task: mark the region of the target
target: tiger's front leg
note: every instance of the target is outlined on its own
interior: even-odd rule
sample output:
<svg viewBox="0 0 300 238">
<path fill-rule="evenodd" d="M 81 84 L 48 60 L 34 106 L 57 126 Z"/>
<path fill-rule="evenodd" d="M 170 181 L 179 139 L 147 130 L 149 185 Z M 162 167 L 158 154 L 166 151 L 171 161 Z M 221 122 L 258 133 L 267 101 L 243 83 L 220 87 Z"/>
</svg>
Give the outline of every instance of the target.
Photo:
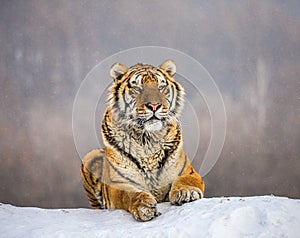
<svg viewBox="0 0 300 238">
<path fill-rule="evenodd" d="M 136 187 L 124 178 L 120 177 L 116 170 L 111 167 L 107 161 L 104 150 L 97 149 L 88 153 L 83 160 L 80 173 L 82 178 L 85 191 L 90 203 L 93 208 L 107 209 L 123 209 L 130 212 L 137 221 L 148 221 L 159 215 L 158 214 L 156 206 L 157 202 L 153 195 Z"/>
<path fill-rule="evenodd" d="M 154 218 L 155 217 L 160 215 L 161 214 L 157 212 L 157 202 L 153 195 L 147 192 L 142 191 L 144 192 L 140 192 L 136 193 L 132 200 L 130 204 L 129 211 L 137 221 L 148 221 Z"/>
<path fill-rule="evenodd" d="M 205 186 L 203 181 L 201 177 L 190 164 L 189 164 L 184 171 L 181 176 L 174 180 L 171 187 L 169 194 L 169 199 L 171 203 L 171 204 L 176 205 L 183 205 L 182 204 L 203 198 Z"/>
<path fill-rule="evenodd" d="M 146 191 L 142 191 L 137 189 L 130 185 L 125 186 L 123 185 L 118 186 L 114 185 L 108 188 L 108 198 L 109 196 L 108 208 L 112 208 L 123 209 L 131 213 L 135 220 L 140 221 L 148 221 L 161 214 L 157 213 L 157 202 L 154 196 L 150 193 Z"/>
</svg>

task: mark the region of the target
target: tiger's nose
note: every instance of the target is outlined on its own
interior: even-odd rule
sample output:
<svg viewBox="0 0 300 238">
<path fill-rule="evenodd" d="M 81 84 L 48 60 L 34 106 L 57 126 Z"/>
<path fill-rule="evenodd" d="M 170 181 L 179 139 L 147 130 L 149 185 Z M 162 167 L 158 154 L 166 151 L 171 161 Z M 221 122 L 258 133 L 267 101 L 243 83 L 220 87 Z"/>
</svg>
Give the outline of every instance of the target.
<svg viewBox="0 0 300 238">
<path fill-rule="evenodd" d="M 159 103 L 148 103 L 146 104 L 145 104 L 147 108 L 153 111 L 154 112 L 158 110 L 161 106 L 163 104 Z"/>
</svg>

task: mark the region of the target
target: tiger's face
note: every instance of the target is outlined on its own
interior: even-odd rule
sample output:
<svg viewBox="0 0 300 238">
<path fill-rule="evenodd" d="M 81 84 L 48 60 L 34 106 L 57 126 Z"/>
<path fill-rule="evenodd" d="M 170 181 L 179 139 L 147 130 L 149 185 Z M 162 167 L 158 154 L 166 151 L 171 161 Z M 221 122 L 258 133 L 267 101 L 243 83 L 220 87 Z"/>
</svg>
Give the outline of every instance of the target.
<svg viewBox="0 0 300 238">
<path fill-rule="evenodd" d="M 121 64 L 117 63 L 112 66 L 110 72 L 111 77 L 115 80 L 110 89 L 110 94 L 111 96 L 108 101 L 113 113 L 119 118 L 124 119 L 128 124 L 135 125 L 142 129 L 149 131 L 158 131 L 164 128 L 165 125 L 177 119 L 183 107 L 183 101 L 184 91 L 181 85 L 171 77 L 176 73 L 176 65 L 172 60 L 168 60 L 158 67 L 154 67 L 150 65 L 137 64 L 129 68 Z"/>
</svg>

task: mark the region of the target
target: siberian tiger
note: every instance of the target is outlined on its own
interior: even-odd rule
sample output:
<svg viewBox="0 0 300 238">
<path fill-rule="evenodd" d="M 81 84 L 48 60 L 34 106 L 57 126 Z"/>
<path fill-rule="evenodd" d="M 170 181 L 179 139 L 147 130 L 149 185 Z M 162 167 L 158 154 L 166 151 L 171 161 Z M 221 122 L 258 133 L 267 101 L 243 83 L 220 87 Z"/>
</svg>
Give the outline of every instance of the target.
<svg viewBox="0 0 300 238">
<path fill-rule="evenodd" d="M 92 150 L 83 158 L 81 169 L 81 175 L 86 194 L 92 207 L 102 209 L 123 209 L 130 212 L 137 221 L 148 221 L 159 215 L 156 206 L 158 202 L 170 201 L 173 205 L 181 205 L 202 198 L 204 194 L 204 183 L 200 175 L 195 171 L 183 149 L 182 133 L 178 121 L 178 117 L 182 109 L 184 101 L 184 88 L 172 78 L 176 72 L 176 66 L 173 60 L 168 60 L 158 67 L 144 64 L 137 64 L 129 68 L 119 63 L 115 63 L 110 70 L 110 74 L 114 81 L 109 91 L 107 106 L 102 123 L 102 136 L 105 148 Z"/>
</svg>

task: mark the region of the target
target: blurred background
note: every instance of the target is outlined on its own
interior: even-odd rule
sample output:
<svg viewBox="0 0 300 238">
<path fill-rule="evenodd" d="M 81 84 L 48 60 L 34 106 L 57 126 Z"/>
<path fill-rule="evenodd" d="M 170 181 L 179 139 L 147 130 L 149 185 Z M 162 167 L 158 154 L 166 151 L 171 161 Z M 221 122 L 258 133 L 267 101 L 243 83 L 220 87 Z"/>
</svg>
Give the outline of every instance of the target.
<svg viewBox="0 0 300 238">
<path fill-rule="evenodd" d="M 72 108 L 75 96 L 80 84 L 90 70 L 103 59 L 121 50 L 144 45 L 155 45 L 177 49 L 195 58 L 210 72 L 219 88 L 224 100 L 227 114 L 227 133 L 223 150 L 217 163 L 210 173 L 204 177 L 207 186 L 206 197 L 223 196 L 277 195 L 300 199 L 300 4 L 298 0 L 282 1 L 240 1 L 236 0 L 226 1 L 160 1 L 57 1 L 40 1 L 36 0 L 20 1 L 0 1 L 0 188 L 0 202 L 23 206 L 35 206 L 51 208 L 62 207 L 87 207 L 88 203 L 84 194 L 79 174 L 80 160 L 74 145 L 72 133 Z"/>
</svg>

